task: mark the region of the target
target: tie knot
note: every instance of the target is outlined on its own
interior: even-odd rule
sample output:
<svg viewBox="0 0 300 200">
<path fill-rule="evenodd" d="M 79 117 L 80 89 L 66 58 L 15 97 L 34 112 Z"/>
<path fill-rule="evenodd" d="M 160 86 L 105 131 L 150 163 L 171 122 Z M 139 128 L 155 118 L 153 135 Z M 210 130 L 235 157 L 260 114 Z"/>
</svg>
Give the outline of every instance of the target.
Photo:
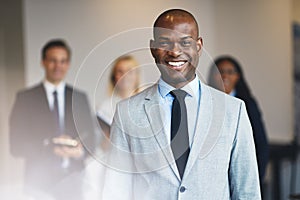
<svg viewBox="0 0 300 200">
<path fill-rule="evenodd" d="M 53 96 L 56 97 L 57 97 L 57 93 L 56 89 L 53 93 Z"/>
<path fill-rule="evenodd" d="M 170 94 L 175 98 L 180 99 L 184 99 L 187 94 L 187 92 L 184 92 L 186 91 L 179 89 L 177 89 L 170 92 Z"/>
</svg>

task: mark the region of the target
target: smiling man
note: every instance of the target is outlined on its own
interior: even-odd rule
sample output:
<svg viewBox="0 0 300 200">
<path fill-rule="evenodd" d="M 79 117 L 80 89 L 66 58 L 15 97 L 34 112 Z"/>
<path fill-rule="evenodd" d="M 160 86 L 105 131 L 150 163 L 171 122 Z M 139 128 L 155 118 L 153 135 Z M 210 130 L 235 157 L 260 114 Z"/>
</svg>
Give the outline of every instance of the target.
<svg viewBox="0 0 300 200">
<path fill-rule="evenodd" d="M 104 191 L 104 199 L 142 199 L 169 200 L 214 199 L 218 200 L 241 199 L 250 199 L 257 200 L 261 199 L 257 166 L 251 126 L 243 102 L 211 88 L 201 82 L 196 74 L 196 70 L 201 54 L 203 43 L 199 33 L 197 23 L 193 15 L 186 11 L 178 9 L 172 9 L 161 14 L 154 23 L 154 39 L 150 41 L 151 52 L 157 66 L 161 73 L 160 81 L 139 94 L 119 103 L 117 107 L 111 131 L 111 148 Z"/>
</svg>

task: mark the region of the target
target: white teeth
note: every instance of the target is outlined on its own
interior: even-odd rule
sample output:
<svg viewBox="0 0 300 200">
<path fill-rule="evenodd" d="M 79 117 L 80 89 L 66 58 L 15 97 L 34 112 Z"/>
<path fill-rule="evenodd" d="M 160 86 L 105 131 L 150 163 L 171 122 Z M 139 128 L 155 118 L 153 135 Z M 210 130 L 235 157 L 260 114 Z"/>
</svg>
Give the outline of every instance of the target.
<svg viewBox="0 0 300 200">
<path fill-rule="evenodd" d="M 186 62 L 180 61 L 178 62 L 168 62 L 169 65 L 173 66 L 178 67 L 184 64 Z"/>
</svg>

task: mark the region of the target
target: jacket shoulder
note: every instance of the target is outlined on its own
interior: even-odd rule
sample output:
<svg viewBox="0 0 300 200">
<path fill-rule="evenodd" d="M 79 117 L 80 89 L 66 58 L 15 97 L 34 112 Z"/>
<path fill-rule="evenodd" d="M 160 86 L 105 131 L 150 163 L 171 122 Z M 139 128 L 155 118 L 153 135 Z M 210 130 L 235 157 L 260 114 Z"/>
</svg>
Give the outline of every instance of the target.
<svg viewBox="0 0 300 200">
<path fill-rule="evenodd" d="M 137 104 L 141 105 L 141 102 L 145 101 L 150 95 L 151 97 L 157 92 L 158 92 L 157 88 L 157 84 L 155 84 L 145 89 L 137 94 L 134 95 L 126 99 L 120 101 L 119 104 L 126 104 L 130 103 L 131 105 L 133 104 Z"/>
<path fill-rule="evenodd" d="M 224 92 L 218 90 L 207 85 L 203 84 L 202 83 L 201 89 L 206 90 L 205 93 L 207 93 L 212 96 L 211 97 L 214 103 L 222 101 L 227 105 L 229 106 L 240 105 L 244 103 L 244 101 L 235 97 L 229 95 Z"/>
<path fill-rule="evenodd" d="M 87 96 L 85 92 L 83 90 L 76 88 L 75 88 L 72 86 L 68 84 L 66 86 L 67 93 L 68 92 L 75 95 L 85 97 Z"/>
<path fill-rule="evenodd" d="M 42 84 L 41 83 L 36 85 L 35 85 L 29 88 L 25 88 L 19 91 L 18 90 L 17 96 L 18 98 L 33 97 L 36 95 L 38 95 L 42 92 L 43 92 L 44 89 Z"/>
</svg>

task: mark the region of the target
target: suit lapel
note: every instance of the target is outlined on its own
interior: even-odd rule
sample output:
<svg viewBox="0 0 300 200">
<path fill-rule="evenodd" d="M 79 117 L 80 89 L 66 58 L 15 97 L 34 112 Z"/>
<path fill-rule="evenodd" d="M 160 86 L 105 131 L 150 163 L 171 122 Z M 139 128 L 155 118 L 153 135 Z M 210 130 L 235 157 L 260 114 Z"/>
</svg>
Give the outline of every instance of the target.
<svg viewBox="0 0 300 200">
<path fill-rule="evenodd" d="M 65 116 L 65 125 L 68 124 L 69 118 L 69 114 L 72 110 L 72 94 L 70 88 L 66 86 L 65 89 L 65 103 L 64 101 L 65 108 L 65 112 L 64 110 Z"/>
<path fill-rule="evenodd" d="M 197 122 L 194 139 L 192 145 L 189 157 L 183 178 L 187 176 L 190 172 L 197 159 L 204 159 L 211 151 L 215 145 L 220 135 L 224 117 L 224 107 L 225 103 L 224 94 L 220 93 L 216 97 L 216 93 L 211 91 L 211 89 L 202 83 L 200 85 L 201 88 L 199 112 Z"/>
<path fill-rule="evenodd" d="M 176 177 L 180 180 L 180 176 L 175 163 L 173 154 L 168 141 L 167 136 L 164 130 L 164 114 L 163 116 L 164 111 L 162 107 L 160 104 L 158 89 L 158 85 L 156 83 L 149 91 L 145 98 L 145 103 L 144 105 L 146 114 L 153 133 L 156 141 L 164 155 L 164 156 L 173 172 Z"/>
<path fill-rule="evenodd" d="M 197 159 L 204 159 L 211 151 L 214 147 L 221 133 L 221 128 L 223 123 L 224 117 L 225 94 L 218 92 L 212 91 L 212 89 L 200 82 L 201 91 L 200 98 L 200 103 L 196 125 L 195 133 L 189 157 L 185 171 L 183 179 L 188 176 Z M 174 174 L 180 182 L 181 181 L 174 159 L 173 154 L 168 141 L 167 136 L 163 129 L 164 123 L 163 107 L 159 106 L 160 99 L 158 91 L 158 85 L 154 85 L 149 91 L 145 98 L 145 110 L 149 123 L 151 126 L 152 131 L 159 146 L 170 166 Z M 195 112 L 193 111 L 187 111 L 190 112 Z M 156 114 L 161 113 L 158 115 Z"/>
<path fill-rule="evenodd" d="M 38 97 L 37 99 L 40 99 L 41 107 L 42 107 L 44 111 L 51 112 L 47 98 L 47 95 L 44 87 L 42 83 L 39 85 L 38 85 L 37 89 L 37 93 L 36 93 Z"/>
<path fill-rule="evenodd" d="M 72 124 L 74 123 L 73 120 L 73 111 L 72 106 L 74 106 L 76 105 L 73 105 L 72 96 L 73 93 L 71 88 L 70 87 L 66 85 L 65 90 L 65 109 L 64 113 L 65 115 L 64 124 L 64 128 L 65 134 L 67 134 L 73 137 L 77 137 L 76 136 L 72 127 L 73 127 Z"/>
<path fill-rule="evenodd" d="M 49 105 L 45 88 L 44 87 L 43 82 L 36 87 L 33 98 L 34 99 L 32 100 L 37 102 L 36 109 L 34 112 L 38 115 L 39 119 L 40 120 L 41 120 L 45 130 L 47 130 L 47 135 L 43 136 L 46 138 L 55 136 L 53 134 L 55 133 L 54 124 L 54 119 L 51 111 Z"/>
</svg>

